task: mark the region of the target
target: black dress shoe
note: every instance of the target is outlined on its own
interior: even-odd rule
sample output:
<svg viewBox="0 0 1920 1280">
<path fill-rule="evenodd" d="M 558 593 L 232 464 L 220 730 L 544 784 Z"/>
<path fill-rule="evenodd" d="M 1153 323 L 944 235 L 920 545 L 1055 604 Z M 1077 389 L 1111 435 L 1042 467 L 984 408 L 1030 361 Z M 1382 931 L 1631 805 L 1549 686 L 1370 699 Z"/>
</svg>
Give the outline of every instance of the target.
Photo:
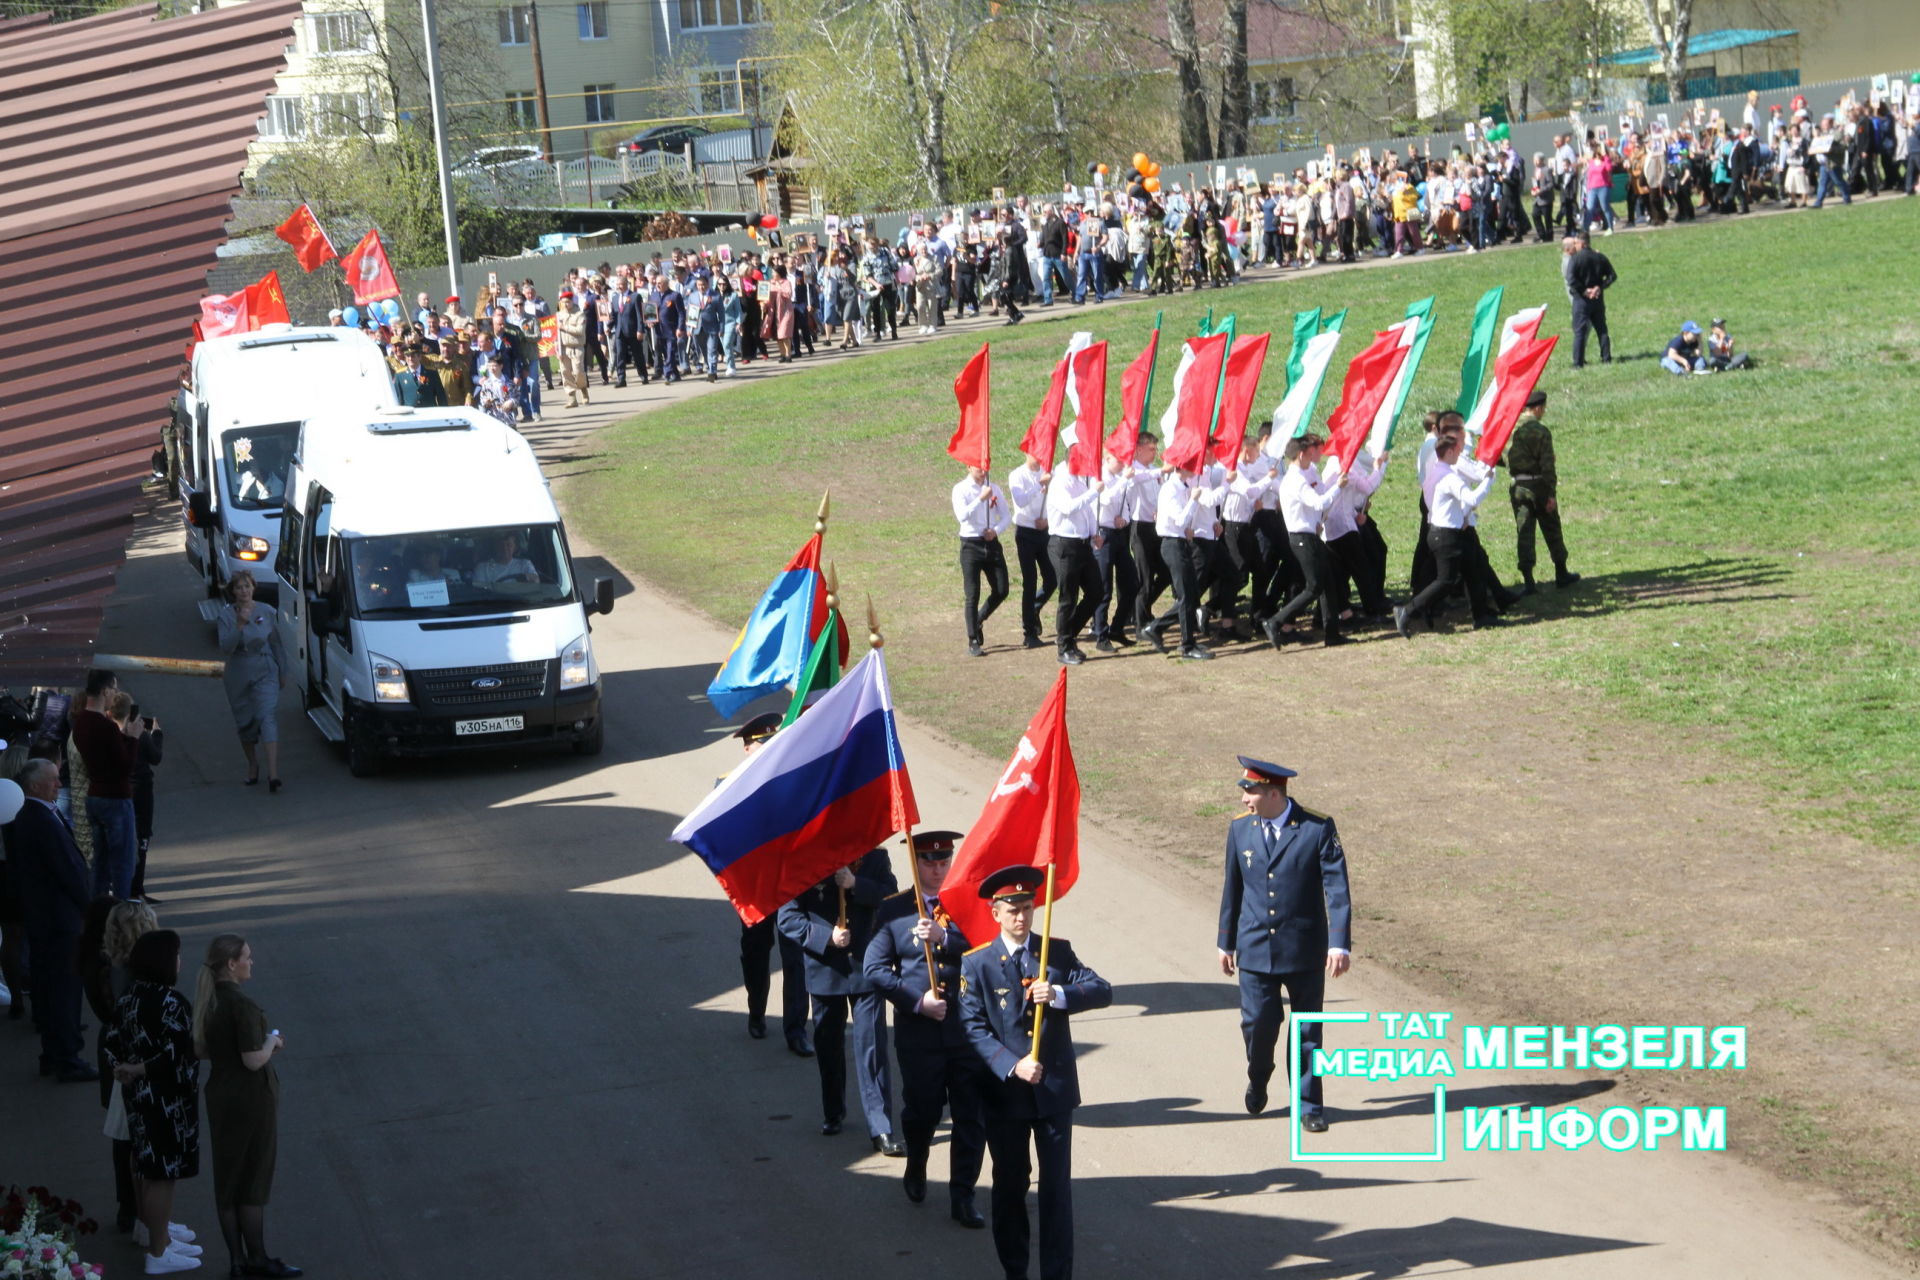
<svg viewBox="0 0 1920 1280">
<path fill-rule="evenodd" d="M 1284 645 L 1283 635 L 1279 630 L 1277 621 L 1270 617 L 1262 625 L 1262 630 L 1270 643 L 1277 650 L 1283 649 Z"/>
<path fill-rule="evenodd" d="M 1182 650 L 1180 656 L 1187 660 L 1209 660 L 1214 656 L 1209 650 L 1198 644 L 1194 644 Z"/>
<path fill-rule="evenodd" d="M 303 1276 L 303 1270 L 274 1258 L 269 1258 L 262 1261 L 246 1264 L 243 1270 L 246 1276 L 261 1277 L 291 1278 Z"/>
<path fill-rule="evenodd" d="M 1034 649 L 1044 647 L 1044 642 L 1038 635 L 1030 635 L 1025 637 L 1023 643 L 1023 647 L 1029 649 Z"/>
<path fill-rule="evenodd" d="M 804 1035 L 787 1035 L 787 1045 L 790 1051 L 797 1056 L 804 1058 L 811 1058 L 815 1056 L 815 1052 L 808 1038 Z"/>
<path fill-rule="evenodd" d="M 927 1187 L 925 1160 L 910 1160 L 903 1177 L 903 1188 L 908 1199 L 915 1204 L 923 1203 L 926 1197 Z"/>
<path fill-rule="evenodd" d="M 1085 661 L 1084 656 L 1077 649 L 1067 648 L 1058 651 L 1058 660 L 1061 665 L 1081 665 Z"/>
<path fill-rule="evenodd" d="M 1330 647 L 1352 643 L 1351 638 L 1341 633 L 1330 632 L 1325 635 L 1323 642 L 1324 647 Z"/>
<path fill-rule="evenodd" d="M 876 1135 L 871 1139 L 874 1151 L 885 1156 L 898 1158 L 906 1156 L 906 1149 L 903 1143 L 892 1134 Z"/>
<path fill-rule="evenodd" d="M 1163 630 L 1158 622 L 1148 624 L 1142 631 L 1142 634 L 1154 647 L 1159 652 L 1163 654 L 1167 651 Z"/>
<path fill-rule="evenodd" d="M 1301 1126 L 1304 1131 L 1318 1133 L 1327 1131 L 1328 1123 L 1321 1113 L 1316 1112 L 1303 1115 L 1301 1119 Z"/>
<path fill-rule="evenodd" d="M 985 651 L 983 645 L 978 642 L 970 642 L 968 646 L 968 654 L 972 657 L 981 657 L 985 656 Z"/>
<path fill-rule="evenodd" d="M 836 1136 L 842 1131 L 843 1123 L 841 1119 L 833 1119 L 823 1122 L 820 1132 L 824 1136 Z"/>
<path fill-rule="evenodd" d="M 1408 608 L 1404 605 L 1394 606 L 1392 612 L 1393 624 L 1397 633 L 1404 639 L 1410 639 L 1410 633 L 1408 627 Z"/>
<path fill-rule="evenodd" d="M 1581 580 L 1582 575 L 1576 572 L 1567 572 L 1556 575 L 1555 587 L 1564 589 L 1572 586 Z"/>
<path fill-rule="evenodd" d="M 1259 1115 L 1264 1111 L 1268 1103 L 1267 1088 L 1263 1085 L 1257 1085 L 1250 1083 L 1245 1091 L 1245 1104 L 1249 1115 Z"/>
<path fill-rule="evenodd" d="M 750 1013 L 748 1021 L 748 1033 L 751 1038 L 758 1040 L 766 1038 L 767 1030 L 764 1015 L 760 1014 Z"/>
<path fill-rule="evenodd" d="M 1537 593 L 1537 586 L 1531 581 L 1525 581 L 1517 591 L 1518 597 L 1523 598 L 1529 597 Z"/>
<path fill-rule="evenodd" d="M 1095 642 L 1095 647 L 1097 651 L 1107 653 L 1115 652 L 1115 646 L 1110 639 L 1103 638 Z"/>
<path fill-rule="evenodd" d="M 962 1226 L 971 1229 L 980 1229 L 985 1227 L 986 1219 L 975 1206 L 973 1193 L 971 1191 L 953 1196 L 951 1210 L 951 1217 Z"/>
</svg>

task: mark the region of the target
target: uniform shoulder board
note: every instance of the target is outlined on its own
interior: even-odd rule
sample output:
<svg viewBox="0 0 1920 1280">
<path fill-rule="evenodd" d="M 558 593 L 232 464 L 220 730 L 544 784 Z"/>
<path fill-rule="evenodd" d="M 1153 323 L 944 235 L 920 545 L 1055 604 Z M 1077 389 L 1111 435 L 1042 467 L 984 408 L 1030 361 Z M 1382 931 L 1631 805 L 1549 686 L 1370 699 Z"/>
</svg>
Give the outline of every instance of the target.
<svg viewBox="0 0 1920 1280">
<path fill-rule="evenodd" d="M 902 889 L 892 895 L 890 895 L 883 901 L 891 902 L 897 899 L 908 898 L 913 891 L 911 885 L 908 888 Z"/>
<path fill-rule="evenodd" d="M 993 944 L 989 942 L 972 948 L 964 954 L 969 956 L 985 950 Z"/>
<path fill-rule="evenodd" d="M 1312 809 L 1295 802 L 1296 807 L 1304 818 L 1321 822 L 1331 822 L 1329 815 Z"/>
</svg>

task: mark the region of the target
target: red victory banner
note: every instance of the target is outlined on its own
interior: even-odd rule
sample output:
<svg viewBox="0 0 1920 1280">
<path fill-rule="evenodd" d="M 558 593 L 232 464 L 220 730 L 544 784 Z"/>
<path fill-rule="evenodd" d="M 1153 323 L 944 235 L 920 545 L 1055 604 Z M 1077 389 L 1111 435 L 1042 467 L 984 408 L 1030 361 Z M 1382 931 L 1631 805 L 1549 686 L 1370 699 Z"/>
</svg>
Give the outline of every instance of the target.
<svg viewBox="0 0 1920 1280">
<path fill-rule="evenodd" d="M 989 344 L 983 343 L 982 347 L 967 363 L 954 381 L 954 390 L 959 409 L 959 423 L 949 442 L 947 452 L 963 465 L 989 469 L 991 448 L 989 424 L 990 392 L 990 365 Z"/>
<path fill-rule="evenodd" d="M 1221 395 L 1220 418 L 1213 446 L 1213 457 L 1231 469 L 1236 468 L 1270 341 L 1270 334 L 1262 334 L 1235 344 L 1231 349 L 1226 364 Z"/>
<path fill-rule="evenodd" d="M 292 323 L 276 269 L 270 270 L 260 281 L 246 287 L 247 329 L 257 329 L 272 323 Z"/>
<path fill-rule="evenodd" d="M 310 273 L 325 262 L 337 259 L 339 255 L 321 227 L 309 206 L 304 203 L 276 229 L 276 235 L 292 247 L 296 259 L 305 271 Z"/>
<path fill-rule="evenodd" d="M 1108 344 L 1103 340 L 1089 345 L 1069 356 L 1070 378 L 1078 411 L 1067 461 L 1069 474 L 1097 479 L 1101 472 L 1100 454 L 1105 430 L 1105 406 Z"/>
<path fill-rule="evenodd" d="M 376 230 L 370 230 L 355 247 L 340 259 L 349 286 L 352 291 L 355 304 L 363 306 L 369 303 L 391 297 L 400 297 L 401 290 Z"/>
<path fill-rule="evenodd" d="M 1144 429 L 1150 406 L 1151 390 L 1160 330 L 1156 324 L 1145 350 L 1123 372 L 1121 380 L 1121 419 L 1107 441 L 1107 451 L 1124 465 L 1132 464 L 1137 449 L 1139 433 Z"/>
<path fill-rule="evenodd" d="M 1066 395 L 1070 358 L 1063 358 L 1054 369 L 1047 394 L 1021 445 L 1022 451 L 1041 461 L 1044 470 L 1051 472 L 1055 462 L 1060 426 Z"/>
</svg>

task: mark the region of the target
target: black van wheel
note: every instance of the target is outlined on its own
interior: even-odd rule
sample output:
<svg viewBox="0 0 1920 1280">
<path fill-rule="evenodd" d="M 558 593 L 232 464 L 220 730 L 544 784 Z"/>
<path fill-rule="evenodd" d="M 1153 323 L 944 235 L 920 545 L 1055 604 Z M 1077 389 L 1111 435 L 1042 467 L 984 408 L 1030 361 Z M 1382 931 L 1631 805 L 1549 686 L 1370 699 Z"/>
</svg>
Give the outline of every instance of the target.
<svg viewBox="0 0 1920 1280">
<path fill-rule="evenodd" d="M 351 775 L 360 778 L 372 777 L 381 772 L 384 761 L 377 739 L 360 725 L 359 718 L 349 709 L 344 727 L 344 742 L 347 764 Z"/>
</svg>

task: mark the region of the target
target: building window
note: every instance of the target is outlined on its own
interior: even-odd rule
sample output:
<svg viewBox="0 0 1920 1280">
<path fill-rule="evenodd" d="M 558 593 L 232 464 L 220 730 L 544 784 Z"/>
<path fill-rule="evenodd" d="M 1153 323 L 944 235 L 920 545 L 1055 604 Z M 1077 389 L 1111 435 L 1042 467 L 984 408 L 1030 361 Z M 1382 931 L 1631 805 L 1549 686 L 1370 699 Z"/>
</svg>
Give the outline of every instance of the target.
<svg viewBox="0 0 1920 1280">
<path fill-rule="evenodd" d="M 764 21 L 761 0 L 679 0 L 680 26 L 684 29 L 692 29 L 757 25 Z"/>
<path fill-rule="evenodd" d="M 514 126 L 531 129 L 535 127 L 537 119 L 537 110 L 534 94 L 530 91 L 510 91 L 506 93 L 507 118 Z"/>
<path fill-rule="evenodd" d="M 498 8 L 497 13 L 499 42 L 503 46 L 530 44 L 529 11 L 524 5 Z"/>
<path fill-rule="evenodd" d="M 311 100 L 312 133 L 316 136 L 339 138 L 374 136 L 381 132 L 382 124 L 373 95 L 365 93 L 328 93 L 315 95 Z"/>
<path fill-rule="evenodd" d="M 615 87 L 612 83 L 584 86 L 585 118 L 588 125 L 614 122 L 616 117 L 613 95 Z"/>
<path fill-rule="evenodd" d="M 746 112 L 758 112 L 761 99 L 761 87 L 757 69 L 729 67 L 702 68 L 695 73 L 692 100 L 694 110 L 699 113 L 712 114 Z M 740 102 L 742 90 L 745 94 L 745 103 Z"/>
<path fill-rule="evenodd" d="M 373 47 L 371 29 L 364 15 L 359 13 L 329 13 L 313 15 L 309 20 L 311 25 L 311 53 L 322 56 L 370 51 Z"/>
<path fill-rule="evenodd" d="M 1250 85 L 1252 104 L 1252 116 L 1254 120 L 1264 122 L 1293 118 L 1297 113 L 1297 102 L 1294 91 L 1294 81 L 1290 78 L 1257 81 Z"/>
<path fill-rule="evenodd" d="M 301 99 L 293 96 L 273 95 L 266 99 L 267 113 L 259 128 L 262 138 L 281 140 L 295 140 L 304 137 L 304 125 Z"/>
<path fill-rule="evenodd" d="M 604 40 L 608 38 L 608 5 L 605 0 L 596 0 L 590 3 L 576 4 L 576 10 L 579 38 L 584 41 L 591 40 Z"/>
</svg>

